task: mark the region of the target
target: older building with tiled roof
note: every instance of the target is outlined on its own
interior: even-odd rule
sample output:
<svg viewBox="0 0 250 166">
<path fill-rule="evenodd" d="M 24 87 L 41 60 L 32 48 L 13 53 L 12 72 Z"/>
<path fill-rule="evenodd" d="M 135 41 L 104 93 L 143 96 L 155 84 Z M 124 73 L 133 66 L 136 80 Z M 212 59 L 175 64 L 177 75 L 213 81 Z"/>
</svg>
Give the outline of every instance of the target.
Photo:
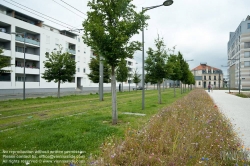
<svg viewBox="0 0 250 166">
<path fill-rule="evenodd" d="M 195 87 L 198 88 L 208 88 L 208 85 L 213 85 L 214 88 L 221 88 L 223 85 L 223 75 L 222 70 L 219 69 L 208 65 L 205 63 L 201 63 L 200 65 L 191 70 L 195 78 Z"/>
</svg>

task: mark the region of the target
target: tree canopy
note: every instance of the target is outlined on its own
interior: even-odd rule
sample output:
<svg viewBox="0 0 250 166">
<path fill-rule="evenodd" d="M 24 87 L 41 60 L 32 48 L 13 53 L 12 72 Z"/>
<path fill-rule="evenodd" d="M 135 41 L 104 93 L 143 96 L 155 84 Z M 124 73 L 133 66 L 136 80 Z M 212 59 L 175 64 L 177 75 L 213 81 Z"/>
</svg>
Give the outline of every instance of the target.
<svg viewBox="0 0 250 166">
<path fill-rule="evenodd" d="M 169 77 L 172 72 L 171 68 L 167 62 L 168 55 L 166 49 L 163 38 L 160 38 L 158 34 L 158 38 L 155 41 L 156 50 L 154 50 L 151 48 L 149 48 L 147 52 L 148 56 L 145 61 L 145 70 L 146 70 L 150 80 L 153 80 L 157 81 L 158 87 L 158 100 L 160 104 L 161 102 L 161 92 L 160 85 L 164 77 L 165 78 L 169 78 Z"/>
<path fill-rule="evenodd" d="M 100 59 L 99 55 L 96 55 L 96 58 L 91 58 L 91 60 L 89 64 L 90 72 L 91 73 L 87 74 L 90 80 L 94 82 L 95 83 L 99 83 L 99 79 L 100 75 L 99 73 Z M 109 65 L 103 61 L 103 82 L 106 83 L 110 83 L 110 79 L 111 73 Z"/>
<path fill-rule="evenodd" d="M 111 78 L 112 100 L 112 123 L 117 125 L 118 119 L 117 109 L 116 94 L 116 84 L 115 69 L 118 65 L 121 60 L 127 58 L 131 58 L 135 51 L 141 49 L 141 43 L 137 41 L 131 41 L 131 37 L 139 33 L 143 26 L 145 27 L 145 21 L 150 18 L 144 15 L 144 12 L 136 12 L 135 7 L 132 3 L 132 0 L 93 0 L 88 2 L 88 6 L 91 10 L 87 12 L 87 19 L 83 23 L 84 32 L 83 39 L 86 44 L 96 51 L 100 55 L 104 58 L 107 64 L 111 66 Z"/>
<path fill-rule="evenodd" d="M 9 57 L 2 55 L 3 53 L 3 51 L 0 47 L 0 75 L 4 73 L 8 73 L 11 71 L 9 70 L 4 70 L 3 68 L 11 66 L 11 62 L 10 64 L 11 57 Z"/>
<path fill-rule="evenodd" d="M 139 82 L 140 84 L 141 78 L 140 80 L 141 75 L 139 74 L 137 69 L 135 69 L 133 76 L 133 81 L 136 85 L 136 90 Z"/>
<path fill-rule="evenodd" d="M 58 92 L 57 97 L 60 98 L 60 83 L 63 83 L 67 81 L 69 82 L 73 79 L 75 79 L 73 77 L 76 72 L 76 63 L 75 61 L 68 52 L 62 53 L 62 47 L 59 47 L 59 51 L 48 53 L 45 54 L 47 59 L 43 62 L 44 64 L 45 71 L 46 72 L 42 73 L 42 78 L 43 78 L 49 82 L 53 81 L 56 83 L 58 83 Z"/>
</svg>

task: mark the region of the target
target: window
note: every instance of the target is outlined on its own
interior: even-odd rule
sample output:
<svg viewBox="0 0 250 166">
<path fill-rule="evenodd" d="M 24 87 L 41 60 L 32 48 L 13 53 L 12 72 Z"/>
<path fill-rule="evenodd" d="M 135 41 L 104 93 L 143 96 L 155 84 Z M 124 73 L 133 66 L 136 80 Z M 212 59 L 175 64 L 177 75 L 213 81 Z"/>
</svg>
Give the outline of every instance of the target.
<svg viewBox="0 0 250 166">
<path fill-rule="evenodd" d="M 201 85 L 201 82 L 199 82 L 199 85 Z"/>
<path fill-rule="evenodd" d="M 250 29 L 250 23 L 248 23 L 247 26 L 248 29 Z"/>
<path fill-rule="evenodd" d="M 244 44 L 244 48 L 250 48 L 250 42 L 245 42 Z"/>
<path fill-rule="evenodd" d="M 214 76 L 214 80 L 216 80 L 216 76 Z"/>
<path fill-rule="evenodd" d="M 204 76 L 204 80 L 206 80 L 206 76 Z"/>
<path fill-rule="evenodd" d="M 80 42 L 80 38 L 78 38 L 78 42 Z"/>
<path fill-rule="evenodd" d="M 0 75 L 0 81 L 11 81 L 11 74 L 9 73 L 4 73 Z"/>
<path fill-rule="evenodd" d="M 84 74 L 86 72 L 84 67 L 83 72 Z"/>
<path fill-rule="evenodd" d="M 250 56 L 250 52 L 244 52 L 244 58 L 249 58 Z"/>
<path fill-rule="evenodd" d="M 214 87 L 216 84 L 216 82 L 214 82 Z"/>
<path fill-rule="evenodd" d="M 244 63 L 244 67 L 250 67 L 250 61 L 245 61 Z"/>
<path fill-rule="evenodd" d="M 209 80 L 211 80 L 211 76 L 209 76 Z"/>
<path fill-rule="evenodd" d="M 20 52 L 23 53 L 24 48 L 22 47 L 16 46 L 16 52 Z"/>
<path fill-rule="evenodd" d="M 77 68 L 77 71 L 80 72 L 80 68 Z"/>
</svg>

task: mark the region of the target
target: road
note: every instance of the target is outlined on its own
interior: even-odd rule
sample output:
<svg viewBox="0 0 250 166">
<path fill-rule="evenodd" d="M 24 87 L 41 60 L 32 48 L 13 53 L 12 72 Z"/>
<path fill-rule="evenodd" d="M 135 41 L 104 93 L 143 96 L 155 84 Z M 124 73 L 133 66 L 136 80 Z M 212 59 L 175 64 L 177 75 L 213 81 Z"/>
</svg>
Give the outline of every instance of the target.
<svg viewBox="0 0 250 166">
<path fill-rule="evenodd" d="M 244 143 L 245 148 L 250 148 L 250 98 L 242 98 L 228 93 L 228 91 L 222 90 L 213 90 L 213 92 L 208 92 L 208 93 L 214 101 L 215 103 L 218 107 L 221 112 L 227 117 L 228 117 L 234 126 L 235 131 L 238 133 L 239 138 L 241 138 Z M 236 92 L 238 91 L 233 91 Z"/>
</svg>

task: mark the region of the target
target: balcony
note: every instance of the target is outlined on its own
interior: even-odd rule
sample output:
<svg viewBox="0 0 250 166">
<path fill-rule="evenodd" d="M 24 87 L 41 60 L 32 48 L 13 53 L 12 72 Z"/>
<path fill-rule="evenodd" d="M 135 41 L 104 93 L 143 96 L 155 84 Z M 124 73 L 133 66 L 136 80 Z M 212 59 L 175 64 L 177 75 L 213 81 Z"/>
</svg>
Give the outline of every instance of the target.
<svg viewBox="0 0 250 166">
<path fill-rule="evenodd" d="M 76 51 L 72 49 L 68 48 L 67 51 L 68 53 L 72 54 L 76 54 Z"/>
<path fill-rule="evenodd" d="M 9 50 L 3 49 L 3 55 L 7 56 L 11 56 L 11 51 Z"/>
<path fill-rule="evenodd" d="M 25 73 L 28 74 L 30 74 L 39 75 L 40 71 L 39 73 L 39 68 L 27 67 L 25 69 Z M 18 73 L 23 74 L 24 70 L 23 72 L 23 67 L 21 66 L 16 66 L 15 69 L 15 73 Z"/>
<path fill-rule="evenodd" d="M 33 60 L 38 61 L 39 61 L 39 56 L 37 55 L 25 53 L 25 59 Z M 24 53 L 20 52 L 16 52 L 15 58 L 16 57 L 17 58 L 24 59 Z"/>
<path fill-rule="evenodd" d="M 40 46 L 40 43 L 38 39 L 25 38 L 25 43 L 32 44 L 33 45 Z M 16 35 L 16 41 L 24 42 L 24 37 L 23 37 L 20 35 Z"/>
<path fill-rule="evenodd" d="M 1 39 L 2 39 L 6 40 L 11 41 L 11 35 L 5 32 L 0 31 L 0 33 Z"/>
</svg>

